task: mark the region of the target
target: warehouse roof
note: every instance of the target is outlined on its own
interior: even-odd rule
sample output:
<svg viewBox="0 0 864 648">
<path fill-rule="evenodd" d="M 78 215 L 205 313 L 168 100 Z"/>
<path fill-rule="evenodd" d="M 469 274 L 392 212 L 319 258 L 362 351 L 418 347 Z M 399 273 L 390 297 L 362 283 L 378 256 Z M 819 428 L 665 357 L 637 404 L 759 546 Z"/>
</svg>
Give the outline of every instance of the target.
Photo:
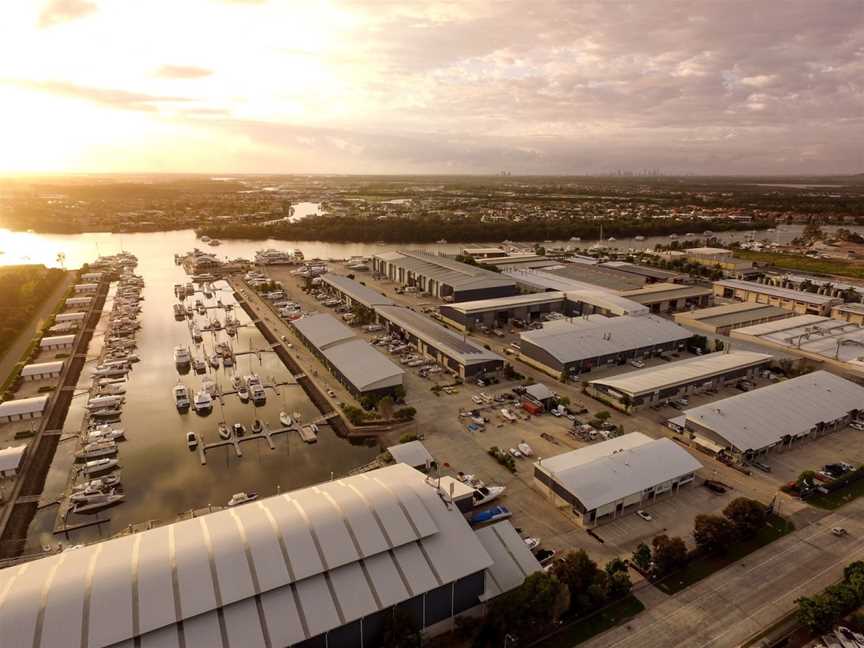
<svg viewBox="0 0 864 648">
<path fill-rule="evenodd" d="M 730 249 L 714 247 L 695 247 L 693 248 L 687 248 L 682 251 L 688 254 L 702 256 L 727 256 L 732 254 Z"/>
<path fill-rule="evenodd" d="M 459 262 L 451 258 L 420 251 L 398 251 L 400 252 L 376 255 L 377 258 L 382 259 L 418 274 L 452 287 L 456 290 L 468 290 L 514 286 L 514 282 L 498 273 L 482 268 Z"/>
<path fill-rule="evenodd" d="M 726 287 L 738 290 L 746 290 L 779 298 L 817 305 L 822 305 L 842 302 L 842 299 L 802 291 L 778 287 L 749 281 L 729 279 L 714 282 L 714 286 L 718 286 Z"/>
<path fill-rule="evenodd" d="M 291 322 L 294 327 L 314 346 L 321 351 L 332 345 L 355 338 L 353 331 L 347 326 L 331 315 L 324 313 L 319 313 L 305 316 Z"/>
<path fill-rule="evenodd" d="M 676 319 L 683 318 L 694 320 L 718 327 L 764 318 L 785 317 L 790 316 L 790 311 L 776 306 L 751 302 L 735 302 L 733 303 L 685 312 L 676 314 Z"/>
<path fill-rule="evenodd" d="M 380 306 L 375 311 L 392 323 L 416 336 L 428 344 L 456 360 L 464 365 L 468 365 L 498 360 L 503 362 L 502 358 L 496 354 L 447 329 L 429 318 L 414 311 L 400 306 Z"/>
<path fill-rule="evenodd" d="M 371 391 L 403 384 L 405 371 L 365 341 L 357 337 L 346 341 L 342 341 L 328 346 L 322 351 L 323 356 L 338 369 L 340 373 L 360 391 Z"/>
<path fill-rule="evenodd" d="M 60 313 L 55 316 L 55 321 L 59 322 L 70 321 L 78 321 L 83 320 L 86 316 L 86 314 L 82 312 L 77 312 L 75 313 Z"/>
<path fill-rule="evenodd" d="M 652 315 L 612 317 L 590 315 L 586 318 L 575 318 L 567 320 L 558 320 L 546 323 L 543 329 L 525 332 L 520 335 L 521 340 L 535 345 L 543 349 L 563 364 L 657 345 L 686 340 L 692 336 L 691 332 L 668 321 Z"/>
<path fill-rule="evenodd" d="M 554 393 L 545 385 L 541 383 L 535 383 L 527 386 L 525 389 L 526 393 L 533 398 L 541 402 L 555 397 Z"/>
<path fill-rule="evenodd" d="M 435 460 L 422 442 L 416 440 L 403 443 L 387 447 L 387 450 L 396 462 L 404 463 L 414 468 L 425 467 L 428 461 L 430 463 Z"/>
<path fill-rule="evenodd" d="M 78 296 L 80 297 L 70 297 L 66 299 L 65 304 L 71 305 L 88 304 L 92 298 L 90 297 Z"/>
<path fill-rule="evenodd" d="M 602 264 L 602 267 L 609 267 L 620 271 L 639 275 L 652 279 L 673 281 L 684 279 L 686 275 L 649 266 L 645 266 L 623 261 L 609 261 Z"/>
<path fill-rule="evenodd" d="M 656 367 L 642 369 L 617 376 L 592 380 L 590 384 L 599 384 L 631 396 L 643 394 L 720 375 L 736 370 L 764 364 L 772 359 L 771 355 L 746 351 L 734 351 L 729 353 L 719 352 L 673 362 Z"/>
<path fill-rule="evenodd" d="M 637 493 L 661 483 L 699 470 L 703 466 L 685 450 L 668 438 L 652 439 L 639 432 L 634 432 L 613 439 L 538 461 L 534 466 L 550 475 L 576 497 L 589 511 Z"/>
<path fill-rule="evenodd" d="M 21 445 L 4 448 L 0 452 L 0 471 L 4 472 L 6 471 L 17 470 L 26 449 L 26 445 Z"/>
<path fill-rule="evenodd" d="M 818 371 L 685 411 L 688 423 L 695 423 L 710 430 L 740 451 L 752 450 L 756 451 L 779 442 L 785 435 L 798 436 L 807 435 L 818 423 L 831 421 L 843 416 L 853 409 L 861 409 L 864 404 L 864 388 L 850 381 L 825 371 Z"/>
<path fill-rule="evenodd" d="M 24 366 L 21 371 L 21 376 L 38 375 L 42 374 L 57 373 L 61 372 L 63 367 L 63 361 L 54 361 L 50 362 L 29 364 Z"/>
<path fill-rule="evenodd" d="M 51 336 L 43 337 L 40 342 L 40 347 L 53 346 L 73 345 L 75 339 L 75 335 L 62 335 L 60 336 Z"/>
<path fill-rule="evenodd" d="M 547 272 L 557 276 L 585 282 L 594 286 L 614 291 L 635 289 L 639 288 L 645 284 L 645 277 L 623 272 L 613 268 L 597 265 L 578 264 L 566 264 L 562 267 L 555 269 L 548 268 Z"/>
<path fill-rule="evenodd" d="M 542 569 L 529 548 L 510 523 L 505 521 L 490 525 L 476 531 L 477 537 L 494 562 L 486 571 L 486 583 L 484 595 L 480 598 L 484 601 L 521 585 L 528 576 Z"/>
<path fill-rule="evenodd" d="M 33 397 L 6 401 L 0 404 L 0 417 L 17 416 L 43 412 L 48 402 L 48 395 L 44 395 Z"/>
<path fill-rule="evenodd" d="M 320 277 L 324 282 L 341 292 L 347 295 L 352 299 L 366 307 L 371 308 L 377 305 L 392 305 L 393 301 L 387 297 L 368 287 L 358 282 L 347 277 L 330 273 L 326 273 Z"/>
<path fill-rule="evenodd" d="M 544 270 L 515 269 L 503 271 L 503 274 L 532 289 L 543 291 L 577 291 L 581 290 L 594 291 L 603 290 L 595 284 L 584 281 L 580 281 L 573 278 L 556 275 Z"/>
<path fill-rule="evenodd" d="M 589 305 L 609 312 L 615 315 L 628 315 L 635 316 L 647 314 L 651 311 L 648 307 L 635 301 L 600 289 L 594 289 L 569 291 L 565 293 L 567 300 Z"/>
<path fill-rule="evenodd" d="M 864 304 L 860 303 L 846 303 L 840 305 L 834 306 L 833 310 L 857 314 L 864 314 Z"/>
<path fill-rule="evenodd" d="M 441 307 L 455 310 L 464 313 L 486 312 L 509 308 L 539 304 L 553 303 L 564 299 L 564 293 L 558 292 L 542 292 L 540 293 L 531 293 L 491 299 L 462 302 L 447 304 Z"/>
<path fill-rule="evenodd" d="M 15 591 L 0 607 L 0 627 L 5 645 L 16 646 L 66 647 L 73 636 L 92 648 L 104 647 L 143 635 L 142 645 L 167 645 L 168 631 L 176 646 L 178 633 L 188 646 L 222 645 L 220 627 L 230 646 L 264 645 L 264 635 L 275 646 L 292 645 L 492 566 L 494 561 L 456 507 L 448 508 L 423 474 L 401 463 L 371 472 L 324 483 L 244 505 L 94 544 L 0 571 L 0 592 Z"/>
<path fill-rule="evenodd" d="M 690 298 L 695 297 L 708 296 L 713 294 L 712 289 L 707 287 L 684 285 L 669 283 L 653 283 L 645 286 L 637 290 L 632 290 L 621 292 L 621 296 L 639 303 L 646 304 L 652 304 L 664 301 Z"/>
</svg>

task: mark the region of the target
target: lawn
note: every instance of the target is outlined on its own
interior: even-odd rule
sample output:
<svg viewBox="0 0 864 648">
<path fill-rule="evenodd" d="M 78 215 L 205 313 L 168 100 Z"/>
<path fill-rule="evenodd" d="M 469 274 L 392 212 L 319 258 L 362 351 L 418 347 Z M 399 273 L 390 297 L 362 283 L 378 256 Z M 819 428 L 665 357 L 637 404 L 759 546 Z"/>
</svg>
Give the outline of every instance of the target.
<svg viewBox="0 0 864 648">
<path fill-rule="evenodd" d="M 769 519 L 768 525 L 759 532 L 756 537 L 748 541 L 735 544 L 724 554 L 717 554 L 702 556 L 693 559 L 685 568 L 670 575 L 654 584 L 662 591 L 671 595 L 705 578 L 757 550 L 773 542 L 794 530 L 794 525 L 785 519 L 775 515 Z"/>
<path fill-rule="evenodd" d="M 864 479 L 860 479 L 844 486 L 826 495 L 819 495 L 805 499 L 806 503 L 819 508 L 830 510 L 836 509 L 864 494 Z"/>
<path fill-rule="evenodd" d="M 864 265 L 851 263 L 838 259 L 815 259 L 806 257 L 802 255 L 797 255 L 767 252 L 757 252 L 745 250 L 736 250 L 735 255 L 740 258 L 768 264 L 781 268 L 819 274 L 825 274 L 864 279 Z"/>
<path fill-rule="evenodd" d="M 581 620 L 575 621 L 561 627 L 557 633 L 550 637 L 541 640 L 531 645 L 543 648 L 568 648 L 588 640 L 596 635 L 622 623 L 638 614 L 644 609 L 644 605 L 632 594 L 590 616 Z"/>
</svg>

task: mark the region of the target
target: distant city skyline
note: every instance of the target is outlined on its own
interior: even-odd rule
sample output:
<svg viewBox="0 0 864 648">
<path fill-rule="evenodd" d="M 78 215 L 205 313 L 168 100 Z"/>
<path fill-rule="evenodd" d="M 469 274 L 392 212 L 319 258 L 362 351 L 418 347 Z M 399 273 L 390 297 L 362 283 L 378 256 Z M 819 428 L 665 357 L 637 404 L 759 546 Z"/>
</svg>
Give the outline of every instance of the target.
<svg viewBox="0 0 864 648">
<path fill-rule="evenodd" d="M 152 0 L 142 3 L 114 0 L 38 0 L 5 4 L 0 10 L 0 173 L 156 173 L 555 174 L 568 175 L 628 173 L 766 175 L 864 173 L 864 4 L 857 0 L 759 2 L 732 0 L 644 0 L 640 2 L 549 0 L 533 3 L 486 0 L 285 2 L 277 0 Z"/>
</svg>

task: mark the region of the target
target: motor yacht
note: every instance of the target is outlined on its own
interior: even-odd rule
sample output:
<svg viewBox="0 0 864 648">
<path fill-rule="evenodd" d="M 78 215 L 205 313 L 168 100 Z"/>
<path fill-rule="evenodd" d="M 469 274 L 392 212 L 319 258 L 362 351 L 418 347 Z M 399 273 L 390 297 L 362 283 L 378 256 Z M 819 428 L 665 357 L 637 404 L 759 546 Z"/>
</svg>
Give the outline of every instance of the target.
<svg viewBox="0 0 864 648">
<path fill-rule="evenodd" d="M 253 500 L 257 499 L 257 493 L 253 492 L 243 492 L 235 493 L 228 502 L 227 505 L 231 507 L 246 503 Z"/>
<path fill-rule="evenodd" d="M 176 406 L 179 411 L 183 411 L 188 410 L 191 404 L 189 389 L 183 384 L 174 385 L 173 392 Z"/>
<path fill-rule="evenodd" d="M 197 435 L 193 432 L 189 431 L 186 436 L 187 445 L 189 449 L 195 449 L 198 444 L 198 439 Z"/>
<path fill-rule="evenodd" d="M 173 353 L 175 363 L 178 368 L 190 366 L 191 360 L 191 354 L 188 347 L 176 346 Z"/>
<path fill-rule="evenodd" d="M 94 475 L 112 470 L 113 469 L 118 466 L 118 460 L 115 458 L 104 458 L 85 462 L 82 472 L 87 475 Z"/>
<path fill-rule="evenodd" d="M 197 392 L 194 399 L 193 406 L 197 414 L 206 414 L 213 410 L 213 398 L 206 390 L 202 389 Z"/>
</svg>

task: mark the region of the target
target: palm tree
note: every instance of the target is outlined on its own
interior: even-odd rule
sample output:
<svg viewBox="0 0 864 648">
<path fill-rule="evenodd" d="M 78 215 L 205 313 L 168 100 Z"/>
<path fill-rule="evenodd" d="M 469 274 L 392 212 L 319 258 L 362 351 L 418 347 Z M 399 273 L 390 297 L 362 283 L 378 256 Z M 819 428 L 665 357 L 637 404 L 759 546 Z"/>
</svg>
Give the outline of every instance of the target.
<svg viewBox="0 0 864 648">
<path fill-rule="evenodd" d="M 61 267 L 61 268 L 65 269 L 65 263 L 66 257 L 65 253 L 61 251 L 56 256 L 56 260 Z"/>
</svg>

